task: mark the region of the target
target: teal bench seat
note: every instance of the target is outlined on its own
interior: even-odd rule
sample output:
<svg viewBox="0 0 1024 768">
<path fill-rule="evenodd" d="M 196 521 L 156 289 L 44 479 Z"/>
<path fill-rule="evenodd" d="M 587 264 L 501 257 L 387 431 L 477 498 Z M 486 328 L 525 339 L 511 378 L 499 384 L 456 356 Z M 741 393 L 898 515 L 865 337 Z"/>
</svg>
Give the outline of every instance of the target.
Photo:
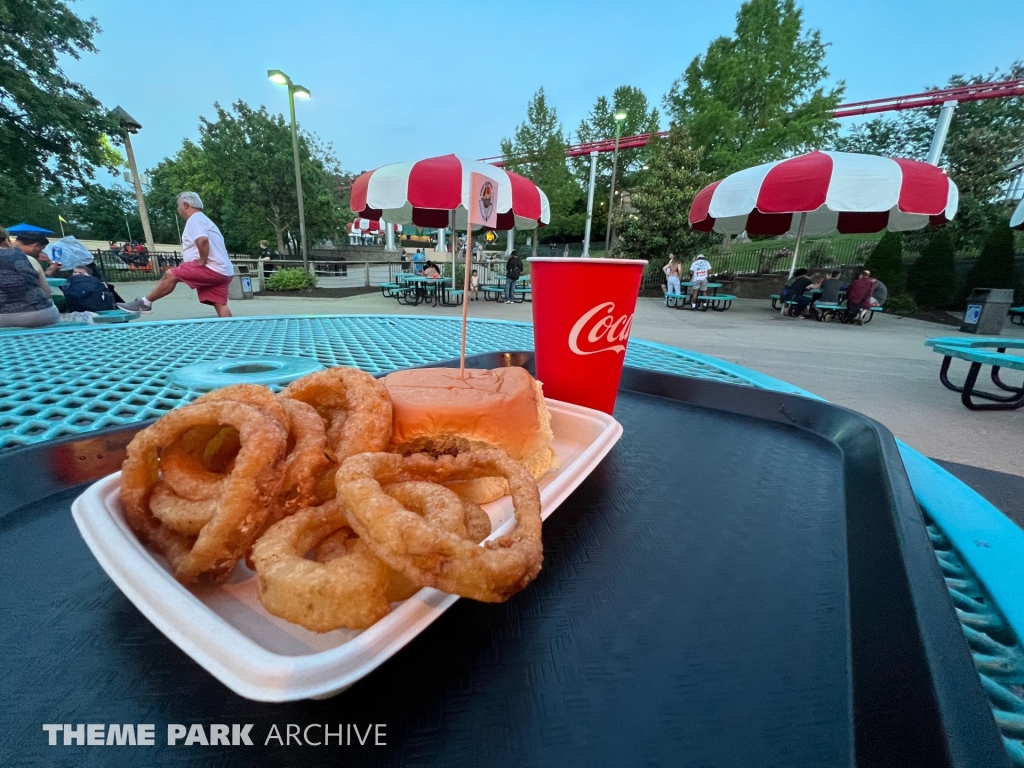
<svg viewBox="0 0 1024 768">
<path fill-rule="evenodd" d="M 722 312 L 727 310 L 731 307 L 731 303 L 737 298 L 734 295 L 720 294 L 714 295 L 702 295 L 697 298 L 698 305 L 717 311 Z"/>
</svg>

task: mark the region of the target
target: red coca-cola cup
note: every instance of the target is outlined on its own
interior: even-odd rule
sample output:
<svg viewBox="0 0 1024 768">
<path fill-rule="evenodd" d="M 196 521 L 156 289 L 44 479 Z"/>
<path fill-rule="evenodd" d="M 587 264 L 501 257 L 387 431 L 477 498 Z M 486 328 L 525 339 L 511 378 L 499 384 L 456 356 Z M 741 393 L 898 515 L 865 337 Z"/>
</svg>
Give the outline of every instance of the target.
<svg viewBox="0 0 1024 768">
<path fill-rule="evenodd" d="M 545 396 L 611 413 L 614 409 L 627 345 L 644 267 L 648 263 L 643 260 L 572 258 L 529 258 L 530 263 L 537 379 L 543 382 Z"/>
</svg>

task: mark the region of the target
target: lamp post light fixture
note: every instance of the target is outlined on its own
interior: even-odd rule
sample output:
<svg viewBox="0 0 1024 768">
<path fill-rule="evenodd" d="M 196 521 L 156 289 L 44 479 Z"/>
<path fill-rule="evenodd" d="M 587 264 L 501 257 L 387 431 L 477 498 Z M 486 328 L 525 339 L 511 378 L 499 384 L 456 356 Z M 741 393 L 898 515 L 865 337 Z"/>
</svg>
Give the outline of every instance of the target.
<svg viewBox="0 0 1024 768">
<path fill-rule="evenodd" d="M 614 205 L 615 186 L 617 171 L 617 158 L 619 147 L 619 142 L 621 135 L 622 125 L 627 116 L 627 111 L 620 109 L 615 112 L 614 116 L 616 128 L 613 157 L 613 164 L 606 231 L 605 248 L 605 256 L 607 256 L 609 251 L 611 231 L 612 227 L 612 209 Z"/>
<path fill-rule="evenodd" d="M 310 99 L 311 95 L 308 89 L 300 85 L 296 85 L 286 74 L 279 70 L 268 70 L 268 78 L 277 85 L 287 85 L 288 90 L 290 119 L 296 182 L 302 258 L 304 274 L 309 275 L 308 243 L 306 233 L 298 140 L 295 113 L 295 98 Z"/>
</svg>

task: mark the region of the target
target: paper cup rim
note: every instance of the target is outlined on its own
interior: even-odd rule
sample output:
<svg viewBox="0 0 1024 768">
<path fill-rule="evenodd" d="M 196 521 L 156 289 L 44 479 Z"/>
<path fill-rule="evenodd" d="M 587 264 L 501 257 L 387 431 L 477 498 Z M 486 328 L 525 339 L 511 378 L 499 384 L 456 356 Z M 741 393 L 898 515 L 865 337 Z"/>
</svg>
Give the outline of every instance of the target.
<svg viewBox="0 0 1024 768">
<path fill-rule="evenodd" d="M 580 263 L 612 264 L 619 265 L 644 265 L 649 264 L 647 260 L 604 258 L 564 257 L 527 257 L 528 262 Z"/>
</svg>

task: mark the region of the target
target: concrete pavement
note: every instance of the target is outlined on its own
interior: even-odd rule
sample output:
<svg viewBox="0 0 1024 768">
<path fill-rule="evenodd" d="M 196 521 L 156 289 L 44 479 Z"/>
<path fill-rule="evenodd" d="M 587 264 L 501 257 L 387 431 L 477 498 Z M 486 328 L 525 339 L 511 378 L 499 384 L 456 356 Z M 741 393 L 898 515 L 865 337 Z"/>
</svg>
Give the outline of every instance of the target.
<svg viewBox="0 0 1024 768">
<path fill-rule="evenodd" d="M 770 310 L 767 301 L 739 300 L 725 313 L 668 309 L 657 299 L 640 299 L 634 320 L 632 336 L 718 357 L 786 381 L 882 422 L 898 437 L 929 456 L 953 462 L 1024 476 L 1021 439 L 1024 434 L 1024 409 L 1006 412 L 970 412 L 961 405 L 958 395 L 943 388 L 938 380 L 939 357 L 923 345 L 925 338 L 958 334 L 954 327 L 878 314 L 869 325 L 861 327 L 786 318 Z M 462 308 L 405 307 L 377 293 L 343 299 L 284 298 L 258 294 L 255 300 L 230 302 L 235 316 L 334 314 L 399 314 L 458 317 Z M 193 292 L 180 285 L 174 294 L 158 302 L 149 320 L 213 317 L 213 310 L 197 303 Z M 506 305 L 482 300 L 470 303 L 470 317 L 531 321 L 531 304 Z M 120 284 L 117 289 L 126 299 L 145 294 L 153 284 Z M 1024 329 L 1007 324 L 1002 335 L 1024 337 Z M 954 363 L 952 377 L 961 380 L 967 366 Z"/>
</svg>

